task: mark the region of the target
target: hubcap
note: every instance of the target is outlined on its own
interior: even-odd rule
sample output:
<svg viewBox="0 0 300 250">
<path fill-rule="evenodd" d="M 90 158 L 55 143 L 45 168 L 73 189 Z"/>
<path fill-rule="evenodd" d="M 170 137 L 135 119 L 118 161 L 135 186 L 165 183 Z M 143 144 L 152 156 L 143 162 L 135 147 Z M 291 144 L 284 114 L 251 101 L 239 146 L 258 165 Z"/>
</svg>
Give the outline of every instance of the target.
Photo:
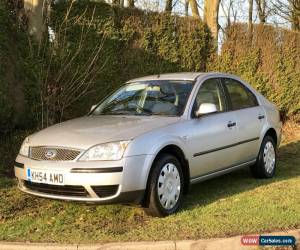
<svg viewBox="0 0 300 250">
<path fill-rule="evenodd" d="M 170 163 L 166 163 L 163 167 L 160 173 L 158 181 L 157 188 L 159 200 L 162 206 L 166 209 L 172 209 L 176 204 L 178 200 L 180 193 L 181 185 L 180 180 L 180 176 L 177 168 L 174 164 Z"/>
<path fill-rule="evenodd" d="M 267 173 L 271 174 L 273 172 L 275 165 L 276 158 L 275 155 L 275 150 L 273 145 L 270 141 L 268 142 L 267 142 L 264 148 L 263 156 L 265 169 L 266 169 Z"/>
</svg>

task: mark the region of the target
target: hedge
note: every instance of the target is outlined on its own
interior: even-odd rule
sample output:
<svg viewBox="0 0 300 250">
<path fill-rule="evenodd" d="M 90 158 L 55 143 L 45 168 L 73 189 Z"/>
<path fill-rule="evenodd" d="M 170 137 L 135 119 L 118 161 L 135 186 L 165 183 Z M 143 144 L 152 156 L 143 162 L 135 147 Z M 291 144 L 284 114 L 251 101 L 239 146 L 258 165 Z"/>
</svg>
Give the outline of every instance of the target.
<svg viewBox="0 0 300 250">
<path fill-rule="evenodd" d="M 70 117 L 86 113 L 91 105 L 99 101 L 103 97 L 126 81 L 133 78 L 151 74 L 156 74 L 169 72 L 188 71 L 204 71 L 214 49 L 211 34 L 204 24 L 199 20 L 189 17 L 181 17 L 164 13 L 145 12 L 137 9 L 123 8 L 113 7 L 103 2 L 81 1 L 77 1 L 73 3 L 68 19 L 64 21 L 69 23 L 66 31 L 70 52 L 80 39 L 81 29 L 87 26 L 93 12 L 94 16 L 87 38 L 90 42 L 88 47 L 84 49 L 84 53 L 89 54 L 99 41 L 104 38 L 104 45 L 101 54 L 103 58 L 104 67 L 97 78 L 94 87 L 94 93 L 82 99 L 70 108 L 65 115 Z M 70 5 L 70 1 L 58 1 L 53 6 L 51 27 L 56 30 L 63 21 L 66 13 Z M 86 15 L 78 20 L 78 17 L 85 11 Z M 86 55 L 82 55 L 83 59 Z"/>
<path fill-rule="evenodd" d="M 35 60 L 31 57 L 30 48 L 26 32 L 20 30 L 15 21 L 13 13 L 5 1 L 0 1 L 0 83 L 0 135 L 15 129 L 24 129 L 32 127 L 36 125 L 35 108 L 38 97 L 38 93 L 37 82 L 35 78 Z"/>
<path fill-rule="evenodd" d="M 286 118 L 293 118 L 300 122 L 300 33 L 265 25 L 254 25 L 253 32 L 249 32 L 246 24 L 235 24 L 227 31 L 227 35 L 222 48 L 221 54 L 215 62 L 210 65 L 210 69 L 236 74 L 246 80 L 277 105 Z"/>
<path fill-rule="evenodd" d="M 68 28 L 62 31 L 66 33 L 67 53 L 74 53 L 80 39 L 81 30 L 90 24 L 90 29 L 87 35 L 88 46 L 85 46 L 79 59 L 78 64 L 82 63 L 100 41 L 104 39 L 100 67 L 104 66 L 96 77 L 92 92 L 69 107 L 64 114 L 64 119 L 69 119 L 87 113 L 91 105 L 95 103 L 129 79 L 146 75 L 170 72 L 189 71 L 207 71 L 212 70 L 237 74 L 247 81 L 278 105 L 288 118 L 294 117 L 299 121 L 300 97 L 300 34 L 298 33 L 269 26 L 255 25 L 250 33 L 245 24 L 233 25 L 228 31 L 219 56 L 215 56 L 214 42 L 208 29 L 201 21 L 190 17 L 181 17 L 164 13 L 147 12 L 136 9 L 114 7 L 103 2 L 85 1 L 71 1 L 61 0 L 53 2 L 50 26 L 55 31 L 63 22 L 67 22 Z M 40 65 L 44 58 L 35 54 L 34 43 L 29 43 L 28 35 L 17 26 L 15 21 L 10 17 L 11 13 L 2 1 L 0 7 L 0 133 L 18 129 L 36 127 L 40 114 Z M 64 19 L 71 3 L 73 3 L 68 19 Z M 88 23 L 93 12 L 95 14 L 92 23 Z"/>
</svg>

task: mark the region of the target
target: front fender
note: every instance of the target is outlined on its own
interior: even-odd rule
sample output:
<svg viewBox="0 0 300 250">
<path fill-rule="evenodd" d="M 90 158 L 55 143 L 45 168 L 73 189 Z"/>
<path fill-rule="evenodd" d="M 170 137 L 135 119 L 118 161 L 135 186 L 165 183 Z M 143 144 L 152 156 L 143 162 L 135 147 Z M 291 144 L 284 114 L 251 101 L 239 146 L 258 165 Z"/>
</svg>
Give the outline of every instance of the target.
<svg viewBox="0 0 300 250">
<path fill-rule="evenodd" d="M 146 160 L 141 168 L 140 177 L 146 184 L 150 173 L 151 168 L 156 157 L 161 150 L 165 147 L 170 145 L 174 145 L 181 149 L 187 160 L 189 157 L 187 147 L 185 142 L 183 138 L 177 135 L 167 134 L 164 132 L 154 131 L 156 132 L 151 132 L 134 139 L 128 146 L 125 157 L 130 157 L 140 155 L 147 155 Z"/>
<path fill-rule="evenodd" d="M 125 156 L 127 157 L 139 155 L 152 155 L 156 156 L 159 152 L 160 150 L 169 145 L 174 145 L 178 147 L 183 151 L 184 155 L 188 158 L 188 153 L 187 146 L 183 138 L 179 136 L 156 132 L 151 132 L 134 139 L 129 145 L 127 151 L 126 149 Z"/>
</svg>

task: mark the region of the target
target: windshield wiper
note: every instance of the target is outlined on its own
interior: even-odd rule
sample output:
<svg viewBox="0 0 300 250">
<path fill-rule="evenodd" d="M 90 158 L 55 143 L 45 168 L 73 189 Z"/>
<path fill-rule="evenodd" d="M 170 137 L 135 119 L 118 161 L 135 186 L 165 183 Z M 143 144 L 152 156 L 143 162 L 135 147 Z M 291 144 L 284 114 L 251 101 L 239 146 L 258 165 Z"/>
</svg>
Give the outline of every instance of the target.
<svg viewBox="0 0 300 250">
<path fill-rule="evenodd" d="M 100 115 L 127 115 L 132 113 L 124 110 L 120 110 L 118 111 L 103 112 L 100 113 Z"/>
<path fill-rule="evenodd" d="M 98 114 L 101 115 L 134 115 L 139 116 L 140 114 L 140 116 L 144 115 L 149 116 L 153 114 L 151 113 L 143 112 L 139 113 L 135 111 L 133 113 L 132 111 L 134 110 L 119 110 L 121 111 L 117 111 L 105 112 Z"/>
</svg>

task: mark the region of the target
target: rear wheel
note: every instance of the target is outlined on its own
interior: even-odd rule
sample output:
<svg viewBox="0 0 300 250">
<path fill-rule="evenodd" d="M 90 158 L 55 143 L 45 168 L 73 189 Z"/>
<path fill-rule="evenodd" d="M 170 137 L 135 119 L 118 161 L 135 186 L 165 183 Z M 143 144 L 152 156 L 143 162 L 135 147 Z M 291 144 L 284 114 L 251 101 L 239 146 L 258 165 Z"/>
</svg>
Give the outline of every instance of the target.
<svg viewBox="0 0 300 250">
<path fill-rule="evenodd" d="M 177 158 L 172 155 L 166 154 L 162 154 L 155 162 L 151 173 L 149 179 L 147 199 L 147 202 L 145 210 L 148 215 L 161 217 L 166 216 L 176 212 L 181 207 L 183 200 L 183 187 L 184 183 L 182 170 L 181 165 Z"/>
<path fill-rule="evenodd" d="M 256 162 L 255 165 L 251 166 L 251 171 L 254 177 L 259 178 L 271 178 L 273 177 L 275 173 L 276 163 L 276 145 L 273 138 L 270 136 L 265 136 L 265 137 L 262 142 L 258 157 Z"/>
</svg>

